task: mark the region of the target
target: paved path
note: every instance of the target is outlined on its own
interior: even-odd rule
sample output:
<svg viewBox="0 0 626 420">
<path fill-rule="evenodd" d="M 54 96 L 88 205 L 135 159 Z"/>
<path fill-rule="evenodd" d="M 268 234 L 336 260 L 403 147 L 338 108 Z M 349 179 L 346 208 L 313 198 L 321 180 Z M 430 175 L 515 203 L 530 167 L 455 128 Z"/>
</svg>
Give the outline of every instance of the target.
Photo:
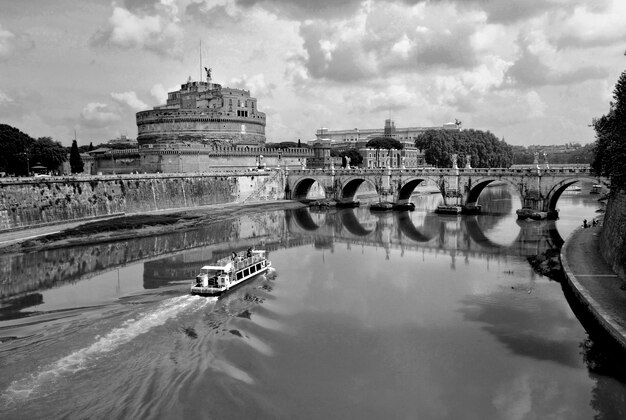
<svg viewBox="0 0 626 420">
<path fill-rule="evenodd" d="M 570 235 L 561 251 L 561 258 L 567 280 L 577 298 L 596 319 L 599 324 L 626 350 L 626 290 L 621 290 L 620 286 L 624 283 L 624 279 L 620 279 L 600 254 L 599 239 L 601 227 L 579 228 Z"/>
</svg>

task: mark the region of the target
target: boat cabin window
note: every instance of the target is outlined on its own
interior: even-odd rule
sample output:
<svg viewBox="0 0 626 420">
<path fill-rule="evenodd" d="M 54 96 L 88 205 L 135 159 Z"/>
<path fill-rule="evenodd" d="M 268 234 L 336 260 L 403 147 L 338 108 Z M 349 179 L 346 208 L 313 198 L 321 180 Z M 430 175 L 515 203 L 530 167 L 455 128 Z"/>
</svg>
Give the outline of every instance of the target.
<svg viewBox="0 0 626 420">
<path fill-rule="evenodd" d="M 224 274 L 223 270 L 219 269 L 214 269 L 202 268 L 200 272 L 201 275 L 205 275 L 204 274 L 208 275 L 208 277 L 218 276 Z"/>
</svg>

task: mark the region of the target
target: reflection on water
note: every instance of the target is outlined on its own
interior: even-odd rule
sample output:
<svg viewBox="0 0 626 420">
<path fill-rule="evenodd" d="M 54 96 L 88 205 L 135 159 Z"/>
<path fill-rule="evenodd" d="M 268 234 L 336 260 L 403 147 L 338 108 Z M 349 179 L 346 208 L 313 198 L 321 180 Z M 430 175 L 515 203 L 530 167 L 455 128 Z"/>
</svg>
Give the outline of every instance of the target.
<svg viewBox="0 0 626 420">
<path fill-rule="evenodd" d="M 414 196 L 415 212 L 374 213 L 362 208 L 317 212 L 306 209 L 264 213 L 185 232 L 8 257 L 1 261 L 10 278 L 0 285 L 0 364 L 0 413 L 3 417 L 110 417 L 119 418 L 170 417 L 287 418 L 603 418 L 624 413 L 626 386 L 610 367 L 615 361 L 605 360 L 602 346 L 591 341 L 570 309 L 559 284 L 533 272 L 525 257 L 559 246 L 583 218 L 592 219 L 598 205 L 594 200 L 562 197 L 559 221 L 519 222 L 515 218 L 516 197 L 505 190 L 487 189 L 481 199 L 487 215 L 450 217 L 431 212 L 441 198 L 436 194 Z M 275 279 L 260 276 L 216 300 L 188 296 L 189 283 L 200 266 L 250 246 L 265 247 L 278 273 Z"/>
</svg>

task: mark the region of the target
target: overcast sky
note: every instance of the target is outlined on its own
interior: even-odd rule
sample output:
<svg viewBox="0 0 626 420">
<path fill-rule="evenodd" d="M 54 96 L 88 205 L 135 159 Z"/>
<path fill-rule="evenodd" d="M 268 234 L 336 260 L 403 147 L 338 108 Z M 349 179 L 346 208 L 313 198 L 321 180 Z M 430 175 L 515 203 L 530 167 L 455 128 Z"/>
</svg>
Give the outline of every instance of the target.
<svg viewBox="0 0 626 420">
<path fill-rule="evenodd" d="M 136 138 L 135 112 L 164 103 L 168 91 L 175 90 L 190 77 L 200 79 L 200 40 L 204 66 L 212 68 L 213 81 L 225 86 L 249 89 L 267 118 L 266 134 L 268 142 L 314 139 L 316 129 L 379 128 L 390 115 L 398 126 L 438 126 L 459 118 L 465 128 L 488 130 L 513 145 L 558 144 L 572 141 L 587 143 L 595 139 L 590 120 L 607 113 L 614 85 L 626 65 L 626 0 L 615 0 L 244 0 L 0 0 L 0 122 L 14 126 L 34 137 L 49 136 L 69 146 L 76 130 L 80 145 L 100 142 L 123 134 Z"/>
</svg>

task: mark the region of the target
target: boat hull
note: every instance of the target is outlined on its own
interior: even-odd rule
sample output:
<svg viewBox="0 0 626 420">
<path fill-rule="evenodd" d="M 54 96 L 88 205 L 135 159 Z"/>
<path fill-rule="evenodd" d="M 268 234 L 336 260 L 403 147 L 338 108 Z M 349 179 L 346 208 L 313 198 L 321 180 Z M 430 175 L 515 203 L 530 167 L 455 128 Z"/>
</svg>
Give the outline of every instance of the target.
<svg viewBox="0 0 626 420">
<path fill-rule="evenodd" d="M 449 205 L 439 205 L 435 211 L 435 213 L 439 214 L 448 215 L 458 215 L 460 214 L 462 210 L 461 206 Z"/>
<path fill-rule="evenodd" d="M 192 285 L 190 291 L 192 295 L 207 296 L 218 296 L 236 287 L 254 277 L 260 274 L 267 272 L 271 267 L 271 261 L 267 260 L 265 266 L 253 272 L 246 276 L 244 276 L 240 279 L 235 281 L 224 287 L 206 286 Z"/>
</svg>

